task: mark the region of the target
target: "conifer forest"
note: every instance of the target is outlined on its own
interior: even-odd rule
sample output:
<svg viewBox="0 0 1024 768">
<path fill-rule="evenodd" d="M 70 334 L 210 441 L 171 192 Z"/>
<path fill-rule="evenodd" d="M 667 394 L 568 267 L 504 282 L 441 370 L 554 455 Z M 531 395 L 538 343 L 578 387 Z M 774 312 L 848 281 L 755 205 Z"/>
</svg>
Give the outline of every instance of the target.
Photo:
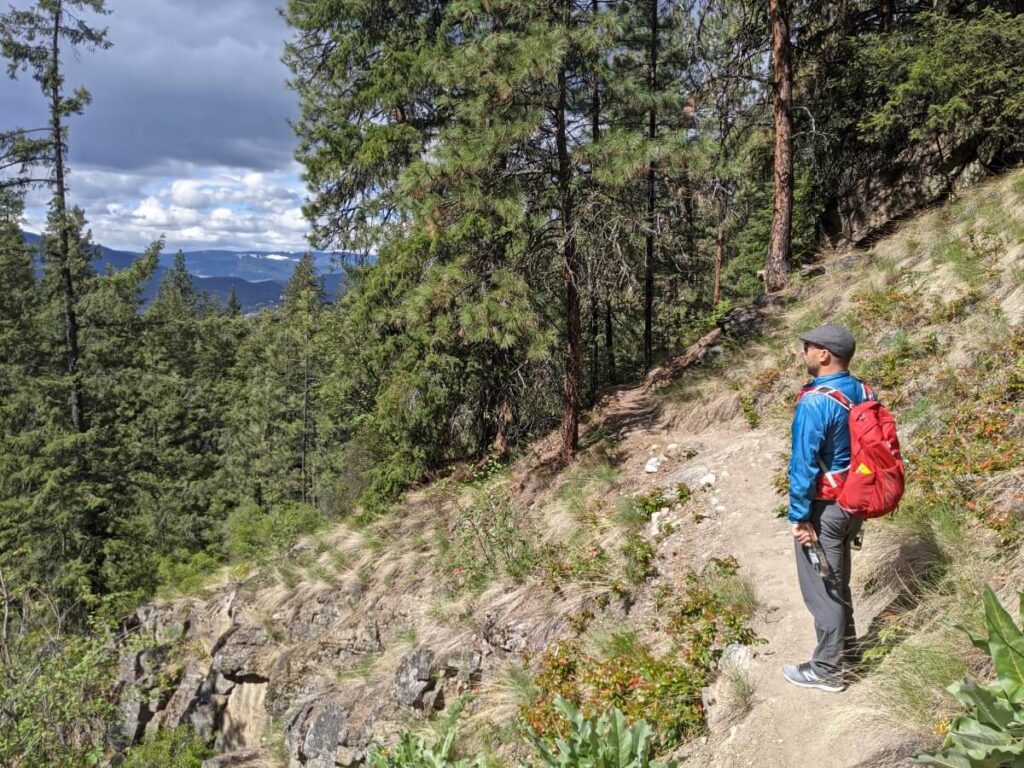
<svg viewBox="0 0 1024 768">
<path fill-rule="evenodd" d="M 100 59 L 116 45 L 105 0 L 30 0 L 0 10 L 0 49 L 7 76 L 32 85 L 45 124 L 0 124 L 0 761 L 18 767 L 119 765 L 198 766 L 211 755 L 196 741 L 167 746 L 165 757 L 138 758 L 117 737 L 116 649 L 131 641 L 125 617 L 154 601 L 192 592 L 217 574 L 283 557 L 300 538 L 344 524 L 355 530 L 401 522 L 406 495 L 455 474 L 492 477 L 525 458 L 545 438 L 548 478 L 577 466 L 600 436 L 586 430 L 588 414 L 750 307 L 773 307 L 808 283 L 821 259 L 870 247 L 916 213 L 957 200 L 973 184 L 1014 171 L 1024 155 L 1024 3 L 891 0 L 288 0 L 279 11 L 289 32 L 280 56 L 290 75 L 285 87 L 299 106 L 292 128 L 303 182 L 309 249 L 334 253 L 342 289 L 330 297 L 311 254 L 298 261 L 278 305 L 253 312 L 200 291 L 180 253 L 148 296 L 166 242 L 159 238 L 125 269 L 102 266 L 86 209 L 76 204 L 74 154 L 77 124 L 97 106 L 69 62 Z M 25 238 L 27 205 L 45 197 L 46 226 L 38 240 Z M 407 740 L 379 766 L 434 765 L 400 758 L 417 745 Z M 1018 702 L 1010 730 L 1018 746 L 1023 718 Z M 1018 757 L 984 765 L 1020 765 Z"/>
</svg>

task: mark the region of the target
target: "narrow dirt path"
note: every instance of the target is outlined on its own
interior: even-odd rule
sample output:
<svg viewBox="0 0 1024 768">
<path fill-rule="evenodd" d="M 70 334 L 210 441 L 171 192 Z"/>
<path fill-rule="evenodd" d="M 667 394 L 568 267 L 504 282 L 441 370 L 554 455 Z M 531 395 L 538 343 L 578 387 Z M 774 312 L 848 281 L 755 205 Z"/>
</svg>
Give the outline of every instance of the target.
<svg viewBox="0 0 1024 768">
<path fill-rule="evenodd" d="M 711 768 L 754 766 L 761 768 L 786 768 L 802 766 L 817 768 L 859 768 L 910 765 L 874 734 L 839 712 L 850 693 L 833 694 L 791 686 L 781 674 L 782 664 L 807 661 L 815 644 L 812 618 L 804 606 L 797 581 L 790 528 L 786 520 L 774 514 L 784 501 L 771 485 L 772 476 L 781 463 L 780 453 L 787 448 L 782 429 L 749 430 L 739 419 L 694 434 L 670 428 L 635 429 L 629 441 L 694 446 L 699 450 L 694 458 L 670 462 L 649 480 L 656 486 L 672 487 L 683 476 L 705 468 L 716 476 L 714 484 L 700 493 L 707 517 L 698 524 L 688 525 L 664 543 L 661 562 L 662 578 L 681 578 L 684 572 L 714 557 L 733 556 L 755 585 L 760 606 L 753 625 L 766 644 L 758 645 L 748 673 L 754 689 L 751 709 L 742 718 L 715 727 L 705 743 L 691 752 L 685 764 Z M 634 449 L 626 471 L 642 476 L 647 453 Z M 858 630 L 863 631 L 873 617 L 858 614 Z"/>
</svg>

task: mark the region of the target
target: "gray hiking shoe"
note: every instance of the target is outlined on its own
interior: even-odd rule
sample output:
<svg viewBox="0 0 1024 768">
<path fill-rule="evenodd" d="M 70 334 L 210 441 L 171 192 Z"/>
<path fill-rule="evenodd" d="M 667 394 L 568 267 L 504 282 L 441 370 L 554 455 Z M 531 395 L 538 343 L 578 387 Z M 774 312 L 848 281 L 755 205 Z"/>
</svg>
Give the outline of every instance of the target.
<svg viewBox="0 0 1024 768">
<path fill-rule="evenodd" d="M 798 665 L 785 665 L 782 671 L 787 680 L 797 686 L 813 688 L 829 692 L 840 692 L 844 690 L 845 686 L 839 676 L 822 674 L 816 671 L 810 663 L 806 663 Z"/>
</svg>

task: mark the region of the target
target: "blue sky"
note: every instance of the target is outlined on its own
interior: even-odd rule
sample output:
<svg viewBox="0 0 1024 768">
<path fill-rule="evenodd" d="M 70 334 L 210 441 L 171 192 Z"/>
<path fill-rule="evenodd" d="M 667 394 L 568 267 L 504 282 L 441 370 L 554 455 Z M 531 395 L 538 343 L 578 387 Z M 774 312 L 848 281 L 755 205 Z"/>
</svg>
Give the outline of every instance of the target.
<svg viewBox="0 0 1024 768">
<path fill-rule="evenodd" d="M 88 87 L 94 102 L 70 123 L 71 196 L 74 203 L 84 208 L 96 241 L 111 247 L 138 251 L 163 234 L 170 249 L 304 250 L 307 227 L 300 210 L 305 193 L 293 155 L 296 142 L 287 121 L 297 116 L 295 95 L 284 85 L 289 73 L 279 60 L 288 31 L 273 0 L 107 0 L 110 15 L 93 20 L 108 27 L 112 49 L 65 56 L 68 85 Z M 0 126 L 32 128 L 45 123 L 45 103 L 35 83 L 24 73 L 17 82 L 0 81 Z M 38 191 L 29 199 L 29 229 L 40 228 L 47 193 Z M 28 0 L 15 0 L 14 6 L 25 7 Z"/>
</svg>

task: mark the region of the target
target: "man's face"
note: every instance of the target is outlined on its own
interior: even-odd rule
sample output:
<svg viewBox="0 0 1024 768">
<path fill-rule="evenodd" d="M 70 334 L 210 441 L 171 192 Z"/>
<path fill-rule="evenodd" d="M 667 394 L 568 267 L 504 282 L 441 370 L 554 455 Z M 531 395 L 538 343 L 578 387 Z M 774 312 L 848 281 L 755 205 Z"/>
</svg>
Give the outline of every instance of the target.
<svg viewBox="0 0 1024 768">
<path fill-rule="evenodd" d="M 808 374 L 815 378 L 818 375 L 822 367 L 828 364 L 831 353 L 826 349 L 814 345 L 807 342 L 802 342 L 802 357 Z"/>
</svg>

